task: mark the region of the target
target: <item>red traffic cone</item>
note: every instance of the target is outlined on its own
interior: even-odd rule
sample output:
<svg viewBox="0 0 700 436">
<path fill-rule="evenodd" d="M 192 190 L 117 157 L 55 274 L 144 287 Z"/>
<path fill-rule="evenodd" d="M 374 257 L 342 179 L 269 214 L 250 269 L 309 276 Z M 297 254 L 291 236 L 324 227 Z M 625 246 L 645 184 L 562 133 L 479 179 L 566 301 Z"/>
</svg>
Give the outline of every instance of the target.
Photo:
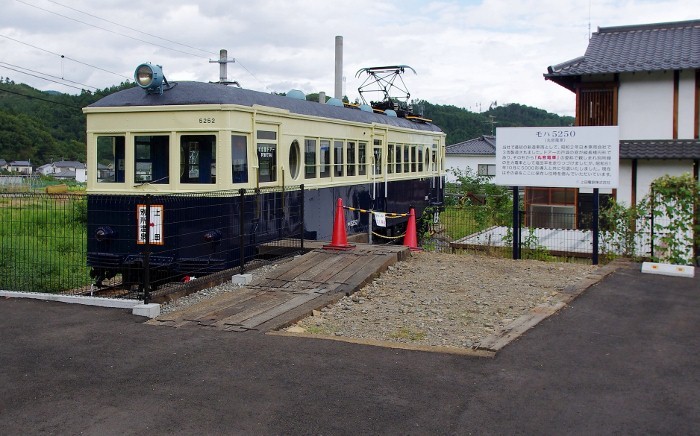
<svg viewBox="0 0 700 436">
<path fill-rule="evenodd" d="M 341 250 L 349 250 L 355 248 L 355 246 L 348 244 L 347 240 L 345 216 L 343 208 L 342 199 L 338 197 L 335 213 L 333 231 L 331 244 L 327 244 L 323 246 L 324 249 Z"/>
<path fill-rule="evenodd" d="M 418 251 L 422 250 L 418 247 L 415 211 L 412 206 L 409 211 L 409 219 L 407 225 L 406 232 L 404 238 L 403 245 L 408 247 L 412 251 Z"/>
</svg>

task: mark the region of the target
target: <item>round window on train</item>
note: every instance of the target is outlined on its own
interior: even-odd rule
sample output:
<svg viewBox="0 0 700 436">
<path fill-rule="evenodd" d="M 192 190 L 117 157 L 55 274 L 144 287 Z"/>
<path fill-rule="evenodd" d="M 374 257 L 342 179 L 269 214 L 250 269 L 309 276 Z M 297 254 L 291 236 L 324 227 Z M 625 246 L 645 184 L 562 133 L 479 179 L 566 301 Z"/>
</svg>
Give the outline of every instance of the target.
<svg viewBox="0 0 700 436">
<path fill-rule="evenodd" d="M 300 171 L 300 166 L 301 162 L 300 155 L 300 147 L 298 141 L 294 140 L 290 146 L 289 157 L 289 167 L 291 174 L 292 179 L 297 179 L 299 175 Z"/>
</svg>

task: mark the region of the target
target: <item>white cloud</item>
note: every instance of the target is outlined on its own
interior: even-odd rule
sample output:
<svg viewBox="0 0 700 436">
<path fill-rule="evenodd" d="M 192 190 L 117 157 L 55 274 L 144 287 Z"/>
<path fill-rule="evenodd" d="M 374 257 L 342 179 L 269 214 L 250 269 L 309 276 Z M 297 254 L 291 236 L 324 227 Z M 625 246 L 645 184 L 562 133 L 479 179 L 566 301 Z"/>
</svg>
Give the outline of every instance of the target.
<svg viewBox="0 0 700 436">
<path fill-rule="evenodd" d="M 8 0 L 0 17 L 0 34 L 26 43 L 21 44 L 0 36 L 0 60 L 100 88 L 114 85 L 131 76 L 134 67 L 145 60 L 162 65 L 169 80 L 218 80 L 219 66 L 208 62 L 218 58 L 219 49 L 224 48 L 237 62 L 228 66 L 230 80 L 238 80 L 245 87 L 265 91 L 287 91 L 295 87 L 307 93 L 324 91 L 331 96 L 333 89 L 335 35 L 344 36 L 344 71 L 347 95 L 354 100 L 362 79 L 355 78 L 355 72 L 362 67 L 404 63 L 415 68 L 419 75 L 406 74 L 405 80 L 412 97 L 476 110 L 480 102 L 485 109 L 492 102 L 525 104 L 561 114 L 573 113 L 574 94 L 542 78 L 547 67 L 584 54 L 587 44 L 590 6 L 591 27 L 634 24 L 695 19 L 700 15 L 700 6 L 681 0 L 574 0 L 496 0 L 386 1 L 358 0 L 343 3 L 319 0 L 210 1 L 199 4 L 181 0 L 151 0 L 139 12 L 133 8 L 141 4 L 121 0 L 89 1 Z M 0 68 L 0 74 L 41 89 L 76 90 Z M 118 74 L 112 74 L 47 53 L 44 49 Z M 160 39 L 103 21 L 99 17 L 167 39 Z"/>
</svg>

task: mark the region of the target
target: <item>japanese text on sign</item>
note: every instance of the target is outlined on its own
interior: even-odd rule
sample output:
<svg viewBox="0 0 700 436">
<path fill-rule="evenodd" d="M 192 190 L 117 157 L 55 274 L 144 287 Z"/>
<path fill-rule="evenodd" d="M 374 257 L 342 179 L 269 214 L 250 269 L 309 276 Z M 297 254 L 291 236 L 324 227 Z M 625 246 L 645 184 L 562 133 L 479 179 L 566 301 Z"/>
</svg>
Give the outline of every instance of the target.
<svg viewBox="0 0 700 436">
<path fill-rule="evenodd" d="M 147 234 L 149 235 L 148 239 L 151 245 L 164 245 L 163 226 L 163 205 L 150 205 L 150 221 L 147 217 L 147 210 L 146 205 L 140 204 L 137 207 L 137 244 L 144 244 L 147 239 Z"/>
<path fill-rule="evenodd" d="M 589 188 L 617 188 L 619 173 L 619 132 L 616 126 L 598 127 L 536 128 L 497 128 L 496 176 L 495 183 L 500 185 Z"/>
</svg>

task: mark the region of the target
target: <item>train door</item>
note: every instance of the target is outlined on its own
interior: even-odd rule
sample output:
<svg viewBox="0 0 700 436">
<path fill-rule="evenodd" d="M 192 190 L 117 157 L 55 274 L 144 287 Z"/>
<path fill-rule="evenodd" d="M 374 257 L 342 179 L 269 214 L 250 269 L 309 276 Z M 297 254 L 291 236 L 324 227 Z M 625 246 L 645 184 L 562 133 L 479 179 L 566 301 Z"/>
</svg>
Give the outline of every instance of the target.
<svg viewBox="0 0 700 436">
<path fill-rule="evenodd" d="M 257 184 L 275 183 L 278 179 L 278 126 L 274 125 L 266 125 L 258 124 L 256 130 L 256 149 L 258 164 Z"/>
</svg>

